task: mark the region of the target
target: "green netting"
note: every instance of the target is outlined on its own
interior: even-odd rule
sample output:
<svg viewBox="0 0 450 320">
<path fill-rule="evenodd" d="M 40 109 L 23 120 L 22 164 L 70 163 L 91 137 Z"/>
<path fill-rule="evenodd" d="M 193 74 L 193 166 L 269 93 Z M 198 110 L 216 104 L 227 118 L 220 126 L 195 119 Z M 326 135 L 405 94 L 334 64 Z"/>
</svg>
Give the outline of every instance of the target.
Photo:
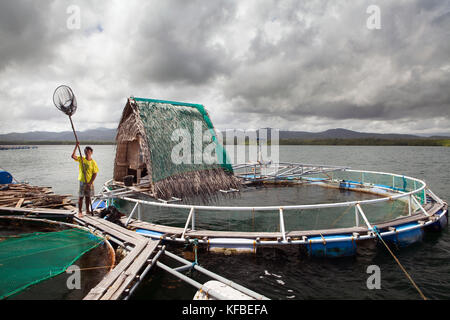
<svg viewBox="0 0 450 320">
<path fill-rule="evenodd" d="M 20 235 L 16 237 L 12 237 L 0 242 L 0 299 L 4 299 L 21 291 L 29 286 L 50 278 L 62 273 L 80 257 L 88 251 L 99 245 L 104 241 L 87 231 L 75 228 L 56 232 L 44 233 L 36 233 Z"/>
<path fill-rule="evenodd" d="M 348 182 L 358 183 L 365 184 L 369 184 L 375 187 L 379 187 L 391 189 L 395 191 L 406 192 L 410 192 L 417 189 L 421 187 L 420 183 L 414 180 L 404 176 L 395 176 L 390 174 L 380 173 L 361 172 L 343 171 L 338 171 L 330 174 L 331 178 L 338 180 L 344 180 Z M 425 191 L 423 190 L 415 194 L 416 198 L 423 204 L 425 201 Z"/>
<path fill-rule="evenodd" d="M 227 160 L 226 152 L 222 145 L 218 142 L 214 132 L 214 128 L 203 106 L 193 104 L 138 98 L 134 98 L 139 108 L 140 117 L 144 125 L 148 141 L 152 166 L 152 181 L 156 182 L 177 174 L 195 171 L 223 168 L 232 172 L 231 162 Z M 180 141 L 173 141 L 172 136 L 175 131 L 181 129 L 189 133 L 190 137 L 185 137 L 186 139 L 190 138 L 191 157 L 189 163 L 175 163 L 172 159 L 172 154 L 174 147 L 180 143 Z M 199 151 L 201 156 L 211 143 L 215 143 L 213 152 L 217 158 L 216 163 L 209 164 L 201 158 L 198 160 Z M 209 132 L 212 139 L 202 139 L 203 133 Z M 201 126 L 201 141 L 195 141 L 195 136 L 198 140 L 199 123 Z"/>
</svg>

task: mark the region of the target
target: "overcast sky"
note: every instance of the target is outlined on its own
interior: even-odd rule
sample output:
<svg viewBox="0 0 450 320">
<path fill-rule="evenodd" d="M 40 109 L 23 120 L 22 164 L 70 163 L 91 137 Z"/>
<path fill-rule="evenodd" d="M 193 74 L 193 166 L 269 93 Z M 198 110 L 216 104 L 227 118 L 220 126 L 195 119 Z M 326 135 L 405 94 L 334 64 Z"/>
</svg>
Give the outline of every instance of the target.
<svg viewBox="0 0 450 320">
<path fill-rule="evenodd" d="M 271 127 L 290 130 L 319 131 L 340 127 L 359 131 L 428 134 L 450 132 L 450 1 L 436 0 L 303 1 L 227 0 L 140 1 L 104 0 L 92 1 L 0 0 L 0 133 L 34 131 L 66 131 L 71 129 L 67 117 L 52 105 L 53 90 L 62 83 L 71 86 L 77 96 L 79 108 L 73 119 L 78 130 L 102 127 L 116 128 L 127 97 L 134 96 L 199 103 L 207 108 L 216 127 L 220 129 Z M 368 20 L 373 21 L 373 13 L 366 10 L 372 4 L 380 9 L 380 29 L 368 28 Z M 71 4 L 80 9 L 80 28 L 76 29 L 76 11 L 72 11 Z"/>
</svg>

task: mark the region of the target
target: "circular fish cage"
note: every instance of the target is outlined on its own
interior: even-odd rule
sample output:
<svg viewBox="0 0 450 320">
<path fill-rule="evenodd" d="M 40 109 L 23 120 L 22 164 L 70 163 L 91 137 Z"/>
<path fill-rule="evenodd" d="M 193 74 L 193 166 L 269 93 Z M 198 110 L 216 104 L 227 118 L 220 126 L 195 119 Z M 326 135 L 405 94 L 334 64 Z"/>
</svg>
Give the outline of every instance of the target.
<svg viewBox="0 0 450 320">
<path fill-rule="evenodd" d="M 83 299 L 89 291 L 99 283 L 102 279 L 113 267 L 115 263 L 115 251 L 107 240 L 94 234 L 88 229 L 72 224 L 38 218 L 33 218 L 18 216 L 0 216 L 0 275 L 0 299 L 23 300 L 59 300 L 63 299 L 76 300 Z"/>
<path fill-rule="evenodd" d="M 122 220 L 126 226 L 145 236 L 170 242 L 199 244 L 211 251 L 236 252 L 255 252 L 261 246 L 298 246 L 310 256 L 323 257 L 340 257 L 356 255 L 358 246 L 369 240 L 383 239 L 400 247 L 405 247 L 422 240 L 425 231 L 439 231 L 447 225 L 448 205 L 428 188 L 425 182 L 416 178 L 391 173 L 357 170 L 341 167 L 292 163 L 253 163 L 233 166 L 235 176 L 242 180 L 242 190 L 222 190 L 218 196 L 210 199 L 183 199 L 173 198 L 169 200 L 156 199 L 142 193 L 138 186 L 128 187 L 112 180 L 105 183 L 100 198 L 128 213 Z"/>
</svg>

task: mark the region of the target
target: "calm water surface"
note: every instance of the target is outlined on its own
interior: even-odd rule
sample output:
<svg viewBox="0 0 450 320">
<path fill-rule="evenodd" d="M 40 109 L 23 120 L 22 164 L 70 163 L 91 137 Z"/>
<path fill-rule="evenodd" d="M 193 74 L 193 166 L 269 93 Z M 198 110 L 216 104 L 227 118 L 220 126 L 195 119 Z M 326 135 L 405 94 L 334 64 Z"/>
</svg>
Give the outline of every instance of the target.
<svg viewBox="0 0 450 320">
<path fill-rule="evenodd" d="M 365 250 L 355 257 L 335 260 L 309 259 L 300 254 L 297 249 L 263 249 L 255 255 L 228 256 L 209 253 L 200 253 L 198 259 L 200 264 L 208 269 L 250 288 L 272 299 L 420 299 L 419 295 L 411 285 L 390 255 L 382 246 L 374 250 Z M 280 161 L 286 161 L 347 166 L 356 169 L 398 173 L 418 178 L 424 180 L 433 191 L 445 201 L 450 199 L 449 175 L 450 148 L 432 147 L 382 147 L 350 146 L 280 146 Z M 34 185 L 52 186 L 56 193 L 77 195 L 77 163 L 70 159 L 73 146 L 39 146 L 39 149 L 0 151 L 0 166 L 12 173 L 18 181 L 27 181 Z M 449 233 L 446 229 L 438 234 L 427 234 L 423 242 L 402 250 L 393 250 L 398 258 L 427 297 L 434 299 L 450 299 L 450 256 Z M 136 293 L 135 299 L 192 299 L 196 290 L 167 274 L 156 271 Z M 95 183 L 96 190 L 100 191 L 101 184 L 112 177 L 113 163 L 115 152 L 115 146 L 94 146 L 94 158 L 100 167 L 99 175 Z M 366 271 L 369 265 L 378 265 L 381 270 L 381 290 L 368 290 L 365 284 L 369 275 Z M 179 254 L 190 255 L 190 249 L 173 248 Z M 200 281 L 208 281 L 198 275 L 193 275 Z M 283 202 L 283 195 L 279 193 L 278 199 Z M 261 203 L 265 199 L 261 193 Z"/>
</svg>

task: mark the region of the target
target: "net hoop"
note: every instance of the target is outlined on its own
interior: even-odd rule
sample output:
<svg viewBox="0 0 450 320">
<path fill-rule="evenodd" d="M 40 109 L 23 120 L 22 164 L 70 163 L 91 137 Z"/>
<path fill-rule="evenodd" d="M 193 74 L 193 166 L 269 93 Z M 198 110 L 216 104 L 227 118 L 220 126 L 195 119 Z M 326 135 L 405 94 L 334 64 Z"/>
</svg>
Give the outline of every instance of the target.
<svg viewBox="0 0 450 320">
<path fill-rule="evenodd" d="M 71 88 L 65 85 L 62 85 L 55 89 L 53 96 L 53 102 L 56 107 L 57 108 L 64 113 L 69 116 L 71 116 L 76 112 L 77 108 L 77 101 L 75 96 Z"/>
</svg>

